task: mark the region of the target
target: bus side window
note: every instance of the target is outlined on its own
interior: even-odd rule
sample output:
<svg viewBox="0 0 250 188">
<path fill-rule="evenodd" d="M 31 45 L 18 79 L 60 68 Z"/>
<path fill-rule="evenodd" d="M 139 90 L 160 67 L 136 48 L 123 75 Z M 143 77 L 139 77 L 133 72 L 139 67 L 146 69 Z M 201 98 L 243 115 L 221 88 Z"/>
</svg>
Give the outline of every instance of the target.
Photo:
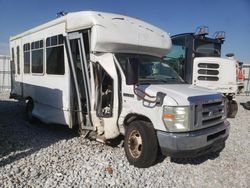
<svg viewBox="0 0 250 188">
<path fill-rule="evenodd" d="M 15 67 L 15 57 L 14 48 L 12 48 L 11 51 L 11 68 L 12 74 L 15 74 L 15 70 L 16 72 Z"/>
<path fill-rule="evenodd" d="M 20 74 L 20 48 L 21 47 L 17 46 L 17 74 Z"/>
<path fill-rule="evenodd" d="M 28 43 L 26 44 L 24 44 L 23 49 L 24 57 L 23 55 L 24 68 L 24 72 L 25 74 L 30 73 L 30 44 Z"/>
<path fill-rule="evenodd" d="M 63 39 L 63 35 L 55 35 L 57 36 L 53 36 L 46 39 L 46 72 L 47 74 L 60 75 L 64 75 L 65 71 L 64 60 L 64 48 Z"/>
<path fill-rule="evenodd" d="M 39 40 L 41 41 L 32 42 L 31 45 L 31 52 L 32 68 L 31 66 L 32 73 L 41 74 L 43 73 L 43 50 L 44 52 L 43 45 L 43 40 Z"/>
</svg>

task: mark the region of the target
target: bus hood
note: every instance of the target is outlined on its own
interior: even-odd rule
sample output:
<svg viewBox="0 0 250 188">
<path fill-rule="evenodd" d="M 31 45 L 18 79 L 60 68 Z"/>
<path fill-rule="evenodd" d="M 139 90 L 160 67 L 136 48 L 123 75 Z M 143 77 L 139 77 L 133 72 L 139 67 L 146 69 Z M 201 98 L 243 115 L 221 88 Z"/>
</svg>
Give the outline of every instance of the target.
<svg viewBox="0 0 250 188">
<path fill-rule="evenodd" d="M 163 85 L 140 85 L 139 88 L 149 94 L 149 95 L 156 96 L 157 92 L 161 92 L 165 94 L 167 95 L 165 96 L 172 98 L 175 102 L 176 100 L 177 105 L 190 105 L 190 103 L 198 103 L 211 100 L 217 100 L 222 98 L 222 95 L 212 90 L 187 84 L 175 84 L 167 85 L 161 84 Z"/>
</svg>

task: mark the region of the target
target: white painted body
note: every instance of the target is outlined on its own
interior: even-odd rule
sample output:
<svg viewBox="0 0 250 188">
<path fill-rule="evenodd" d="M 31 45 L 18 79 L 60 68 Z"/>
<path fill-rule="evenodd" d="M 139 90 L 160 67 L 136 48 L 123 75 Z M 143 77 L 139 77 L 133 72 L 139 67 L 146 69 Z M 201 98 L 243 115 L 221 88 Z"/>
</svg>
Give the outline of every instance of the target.
<svg viewBox="0 0 250 188">
<path fill-rule="evenodd" d="M 236 94 L 238 87 L 236 77 L 236 61 L 231 59 L 220 58 L 214 57 L 198 57 L 194 59 L 193 74 L 193 82 L 192 80 L 193 85 L 194 85 L 207 88 L 212 89 L 218 92 L 226 94 Z M 218 81 L 213 81 L 199 80 L 198 77 L 201 76 L 214 76 L 212 75 L 208 75 L 200 74 L 197 72 L 201 69 L 210 70 L 217 70 L 219 74 L 215 76 L 217 77 L 218 75 Z M 219 68 L 201 68 L 199 67 L 199 63 L 201 63 L 214 64 L 219 66 Z"/>
<path fill-rule="evenodd" d="M 24 74 L 23 71 L 24 64 L 23 63 L 23 49 L 22 51 L 23 44 L 43 39 L 43 41 L 46 37 L 55 35 L 60 34 L 66 35 L 65 30 L 65 23 L 61 22 L 51 27 L 46 27 L 42 30 L 34 31 L 19 37 L 14 37 L 9 40 L 11 40 L 10 44 L 11 48 L 14 48 L 16 54 L 16 46 L 20 45 L 20 74 L 15 73 L 15 81 L 14 86 L 11 92 L 15 94 L 20 95 L 24 98 L 31 97 L 34 101 L 36 105 L 33 112 L 34 116 L 38 117 L 38 118 L 47 123 L 53 123 L 66 124 L 71 125 L 70 121 L 69 108 L 70 108 L 69 103 L 70 100 L 69 91 L 70 84 L 69 86 L 70 79 L 69 68 L 65 62 L 65 75 L 49 75 L 45 73 L 39 74 Z M 15 55 L 14 58 L 16 70 L 17 70 L 17 55 Z M 67 59 L 66 50 L 64 50 L 64 58 L 67 63 Z M 44 64 L 44 70 L 46 70 L 45 63 Z"/>
<path fill-rule="evenodd" d="M 72 86 L 68 58 L 64 45 L 65 75 L 47 75 L 45 70 L 42 74 L 23 74 L 23 44 L 32 42 L 38 40 L 44 40 L 48 37 L 59 34 L 66 36 L 71 32 L 86 29 L 90 29 L 91 33 L 90 40 L 90 75 L 93 75 L 93 65 L 99 63 L 112 78 L 114 87 L 113 112 L 112 117 L 108 118 L 97 117 L 95 109 L 95 105 L 97 102 L 95 81 L 93 77 L 90 78 L 91 95 L 90 99 L 92 120 L 94 129 L 102 135 L 103 131 L 106 139 L 114 138 L 123 132 L 122 128 L 125 118 L 130 114 L 136 114 L 144 116 L 150 119 L 155 129 L 165 131 L 166 129 L 162 119 L 163 109 L 164 105 L 173 106 L 185 106 L 189 105 L 188 97 L 195 96 L 203 96 L 205 100 L 207 96 L 218 95 L 214 92 L 188 85 L 151 85 L 146 88 L 142 88 L 149 94 L 154 95 L 158 92 L 163 92 L 167 94 L 165 98 L 163 106 L 153 106 L 149 105 L 136 97 L 132 98 L 128 98 L 122 95 L 124 93 L 134 94 L 133 90 L 133 86 L 126 85 L 125 76 L 113 53 L 125 53 L 144 54 L 161 57 L 167 53 L 171 47 L 171 40 L 167 33 L 158 28 L 140 20 L 126 16 L 97 12 L 87 11 L 89 12 L 82 12 L 72 13 L 13 37 L 9 40 L 11 48 L 16 48 L 19 44 L 20 48 L 20 74 L 15 73 L 15 84 L 12 93 L 25 98 L 30 97 L 35 101 L 33 115 L 47 123 L 55 123 L 68 125 L 69 127 L 73 126 L 70 110 L 71 109 L 70 102 L 71 99 L 70 92 Z M 118 91 L 118 71 L 121 77 L 121 89 L 120 94 Z M 121 114 L 118 113 L 119 103 L 119 95 L 121 95 Z M 12 61 L 17 62 L 16 55 Z M 46 64 L 44 61 L 44 71 Z M 16 69 L 18 65 L 15 63 Z"/>
<path fill-rule="evenodd" d="M 186 106 L 190 105 L 189 97 L 193 97 L 202 96 L 206 101 L 206 96 L 210 96 L 215 94 L 214 91 L 209 91 L 208 89 L 185 84 L 180 85 L 176 84 L 177 85 L 153 85 L 147 86 L 140 86 L 140 88 L 150 95 L 155 96 L 157 92 L 161 91 L 162 92 L 168 94 L 164 99 L 163 106 Z M 129 114 L 133 114 L 133 113 L 145 116 L 149 118 L 153 124 L 156 130 L 166 131 L 166 127 L 164 125 L 162 117 L 163 115 L 163 107 L 161 106 L 155 106 L 154 104 L 146 102 L 136 97 L 136 98 L 123 97 L 123 107 L 122 112 L 119 119 L 119 125 L 122 125 L 125 117 Z M 125 86 L 125 81 L 123 81 L 124 86 L 123 89 L 123 93 L 133 93 L 133 86 Z"/>
</svg>

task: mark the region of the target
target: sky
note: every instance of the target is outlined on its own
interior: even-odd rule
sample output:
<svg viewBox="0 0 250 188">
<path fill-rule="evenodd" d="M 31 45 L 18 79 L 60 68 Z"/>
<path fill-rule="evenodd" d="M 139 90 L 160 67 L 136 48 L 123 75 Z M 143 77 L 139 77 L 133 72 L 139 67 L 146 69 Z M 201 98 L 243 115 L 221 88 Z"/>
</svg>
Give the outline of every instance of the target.
<svg viewBox="0 0 250 188">
<path fill-rule="evenodd" d="M 198 26 L 205 25 L 209 27 L 209 36 L 213 36 L 213 33 L 217 31 L 226 31 L 226 40 L 222 47 L 222 55 L 229 53 L 234 53 L 237 59 L 246 63 L 250 63 L 250 0 L 0 0 L 0 54 L 4 55 L 9 53 L 9 37 L 27 30 L 38 25 L 45 23 L 56 18 L 56 13 L 60 11 L 71 12 L 85 10 L 92 10 L 116 13 L 126 15 L 140 19 L 159 27 L 172 35 L 187 32 L 194 32 Z"/>
</svg>

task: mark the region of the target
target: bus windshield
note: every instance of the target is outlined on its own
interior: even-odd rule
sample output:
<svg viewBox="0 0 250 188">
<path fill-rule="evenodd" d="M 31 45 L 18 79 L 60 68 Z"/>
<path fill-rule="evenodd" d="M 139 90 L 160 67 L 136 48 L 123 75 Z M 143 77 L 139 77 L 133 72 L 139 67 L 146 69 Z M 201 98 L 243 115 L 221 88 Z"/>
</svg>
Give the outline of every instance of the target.
<svg viewBox="0 0 250 188">
<path fill-rule="evenodd" d="M 139 64 L 139 84 L 175 84 L 184 83 L 184 82 L 172 68 L 163 60 L 161 58 L 147 55 L 129 54 L 116 54 L 116 57 L 124 72 L 126 72 L 126 63 L 131 62 L 131 63 L 136 62 L 140 63 Z"/>
</svg>

